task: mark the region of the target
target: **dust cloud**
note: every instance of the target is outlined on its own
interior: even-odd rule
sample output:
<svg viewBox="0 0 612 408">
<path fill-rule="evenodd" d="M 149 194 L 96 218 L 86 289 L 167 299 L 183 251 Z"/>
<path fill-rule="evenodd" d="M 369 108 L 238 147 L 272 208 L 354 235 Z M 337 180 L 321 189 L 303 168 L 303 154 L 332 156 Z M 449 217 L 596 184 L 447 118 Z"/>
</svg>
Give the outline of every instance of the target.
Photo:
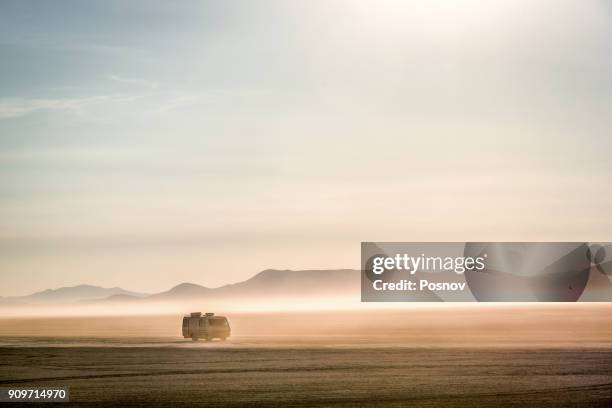
<svg viewBox="0 0 612 408">
<path fill-rule="evenodd" d="M 0 346 L 45 345 L 167 345 L 183 347 L 253 347 L 309 345 L 316 346 L 338 346 L 477 347 L 612 347 L 612 304 L 444 304 L 371 305 L 345 310 L 311 310 L 238 312 L 204 306 L 184 308 L 183 312 L 208 311 L 227 316 L 232 329 L 232 337 L 226 342 L 195 342 L 181 337 L 181 321 L 183 313 L 171 312 L 156 314 L 69 316 L 13 316 L 0 319 Z"/>
</svg>

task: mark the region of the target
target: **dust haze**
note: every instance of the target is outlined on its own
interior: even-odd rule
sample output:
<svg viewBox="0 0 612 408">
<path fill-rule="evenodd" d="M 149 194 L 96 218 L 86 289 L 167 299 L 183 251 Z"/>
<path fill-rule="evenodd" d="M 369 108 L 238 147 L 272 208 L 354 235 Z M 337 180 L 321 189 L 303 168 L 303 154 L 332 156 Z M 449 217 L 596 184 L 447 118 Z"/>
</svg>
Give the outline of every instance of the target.
<svg viewBox="0 0 612 408">
<path fill-rule="evenodd" d="M 317 310 L 235 311 L 209 307 L 202 304 L 183 307 L 183 312 L 198 311 L 212 311 L 228 317 L 232 330 L 232 337 L 225 343 L 192 342 L 181 338 L 181 313 L 117 315 L 113 316 L 16 316 L 0 319 L 0 344 L 6 346 L 41 345 L 135 345 L 142 344 L 187 347 L 252 347 L 307 345 L 318 346 L 348 345 L 426 347 L 434 346 L 457 347 L 612 347 L 612 304 L 410 304 L 398 306 L 385 304 L 365 305 L 343 310 Z"/>
<path fill-rule="evenodd" d="M 111 406 L 134 407 L 195 405 L 230 407 L 250 405 L 268 407 L 441 406 L 610 406 L 612 399 L 612 306 L 608 304 L 434 305 L 412 304 L 403 308 L 375 307 L 348 310 L 322 311 L 231 312 L 213 309 L 229 318 L 233 335 L 226 341 L 195 341 L 181 338 L 181 314 L 105 316 L 10 317 L 0 319 L 0 386 L 70 386 L 70 406 L 96 407 Z M 203 304 L 196 310 L 212 310 Z"/>
</svg>

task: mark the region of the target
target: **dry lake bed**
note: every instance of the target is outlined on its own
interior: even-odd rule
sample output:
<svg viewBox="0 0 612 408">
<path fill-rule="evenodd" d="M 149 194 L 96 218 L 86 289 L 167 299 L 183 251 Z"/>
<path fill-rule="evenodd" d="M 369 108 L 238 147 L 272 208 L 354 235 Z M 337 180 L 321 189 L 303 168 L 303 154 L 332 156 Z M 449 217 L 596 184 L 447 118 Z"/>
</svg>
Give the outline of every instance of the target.
<svg viewBox="0 0 612 408">
<path fill-rule="evenodd" d="M 568 316 L 563 310 L 549 309 L 540 312 L 499 310 L 495 313 L 469 312 L 436 312 L 427 319 L 405 312 L 362 314 L 341 313 L 336 315 L 299 314 L 229 316 L 235 334 L 226 342 L 192 342 L 179 337 L 180 321 L 176 316 L 151 316 L 144 318 L 114 318 L 0 319 L 0 387 L 70 386 L 70 403 L 47 403 L 42 406 L 224 406 L 342 407 L 413 406 L 501 406 L 612 406 L 612 346 L 610 342 L 609 305 L 600 311 Z"/>
<path fill-rule="evenodd" d="M 0 386 L 69 386 L 72 406 L 337 406 L 512 406 L 612 406 L 612 350 L 592 349 L 543 350 L 539 349 L 365 348 L 231 348 L 214 346 L 197 348 L 156 347 L 84 347 L 0 348 L 2 370 Z"/>
</svg>

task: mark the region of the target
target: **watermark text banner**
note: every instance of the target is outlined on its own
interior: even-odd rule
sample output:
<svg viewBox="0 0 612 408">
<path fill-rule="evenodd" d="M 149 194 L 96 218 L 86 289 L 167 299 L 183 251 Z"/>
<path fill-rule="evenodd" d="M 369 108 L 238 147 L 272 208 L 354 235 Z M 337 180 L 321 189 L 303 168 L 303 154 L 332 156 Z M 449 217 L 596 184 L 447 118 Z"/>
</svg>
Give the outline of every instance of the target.
<svg viewBox="0 0 612 408">
<path fill-rule="evenodd" d="M 363 302 L 439 302 L 443 301 L 466 302 L 480 301 L 485 302 L 605 302 L 612 301 L 612 243 L 606 242 L 428 242 L 363 242 L 361 248 L 361 297 Z"/>
</svg>

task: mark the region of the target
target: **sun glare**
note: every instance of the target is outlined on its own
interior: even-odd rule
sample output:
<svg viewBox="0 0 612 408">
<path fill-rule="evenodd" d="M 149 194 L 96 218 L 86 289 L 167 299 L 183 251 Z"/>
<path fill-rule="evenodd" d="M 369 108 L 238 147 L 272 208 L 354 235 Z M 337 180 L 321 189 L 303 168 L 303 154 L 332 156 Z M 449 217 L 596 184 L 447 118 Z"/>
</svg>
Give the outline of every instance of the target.
<svg viewBox="0 0 612 408">
<path fill-rule="evenodd" d="M 410 29 L 411 24 L 438 30 L 443 29 L 454 29 L 464 26 L 469 26 L 482 23 L 487 24 L 504 14 L 510 6 L 516 7 L 517 2 L 504 2 L 496 0 L 489 1 L 485 0 L 435 0 L 424 2 L 393 0 L 387 0 L 350 2 L 351 6 L 362 18 L 366 18 L 373 24 L 377 24 L 382 28 L 397 24 L 405 25 L 405 29 Z"/>
</svg>

